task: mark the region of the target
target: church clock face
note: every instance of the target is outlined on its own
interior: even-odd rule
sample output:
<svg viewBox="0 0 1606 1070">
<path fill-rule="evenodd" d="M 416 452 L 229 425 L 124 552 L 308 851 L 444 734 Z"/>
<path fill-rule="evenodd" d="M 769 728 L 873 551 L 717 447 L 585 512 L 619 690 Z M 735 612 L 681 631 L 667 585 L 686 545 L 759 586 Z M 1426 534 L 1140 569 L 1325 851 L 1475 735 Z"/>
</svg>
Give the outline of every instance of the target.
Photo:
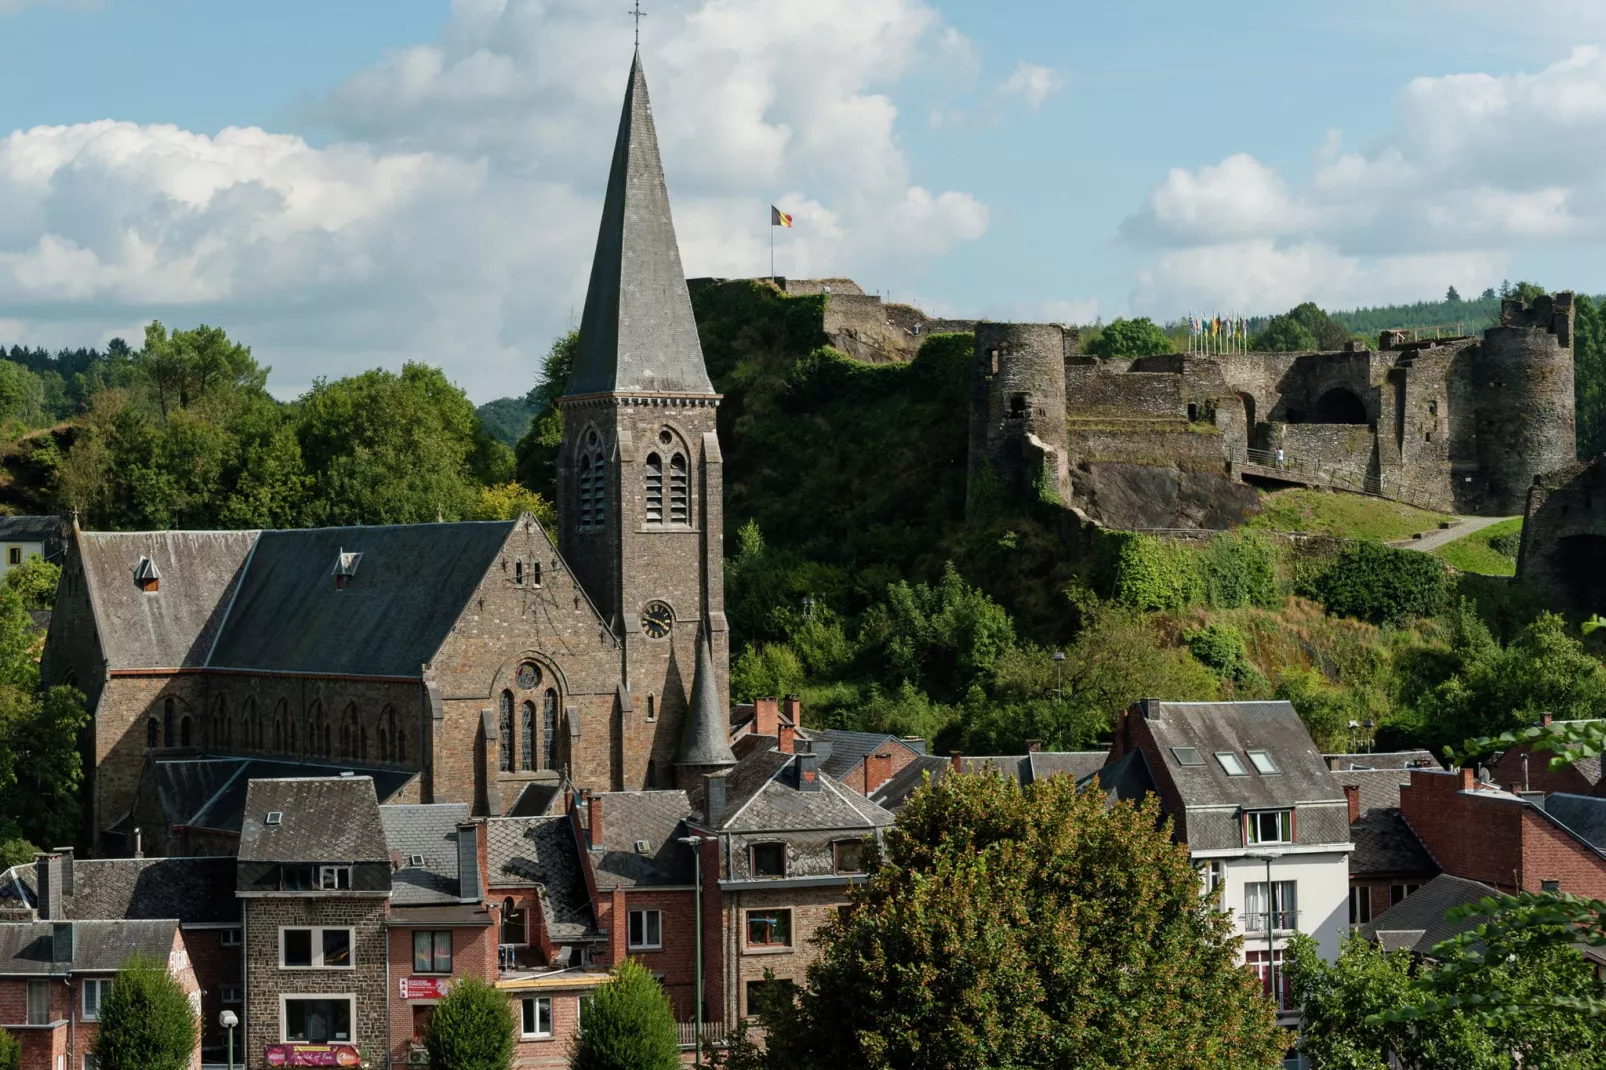
<svg viewBox="0 0 1606 1070">
<path fill-rule="evenodd" d="M 674 612 L 667 603 L 660 601 L 651 601 L 642 610 L 641 622 L 644 633 L 650 638 L 662 639 L 668 636 L 674 624 Z"/>
</svg>

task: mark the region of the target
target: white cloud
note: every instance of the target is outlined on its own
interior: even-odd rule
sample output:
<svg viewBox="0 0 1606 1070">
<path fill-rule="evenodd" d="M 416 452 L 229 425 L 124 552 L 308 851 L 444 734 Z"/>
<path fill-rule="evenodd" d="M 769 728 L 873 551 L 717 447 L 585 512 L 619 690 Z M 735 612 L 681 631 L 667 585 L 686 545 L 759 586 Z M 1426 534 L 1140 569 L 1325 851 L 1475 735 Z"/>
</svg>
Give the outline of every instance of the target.
<svg viewBox="0 0 1606 1070">
<path fill-rule="evenodd" d="M 1578 47 L 1569 56 L 1534 73 L 1455 75 L 1414 79 L 1398 93 L 1391 129 L 1361 149 L 1345 150 L 1340 133 L 1329 130 L 1315 153 L 1311 177 L 1297 188 L 1266 164 L 1242 153 L 1197 170 L 1174 169 L 1122 225 L 1123 238 L 1164 250 L 1138 279 L 1133 302 L 1174 312 L 1187 302 L 1253 302 L 1255 310 L 1274 309 L 1308 298 L 1335 304 L 1357 301 L 1413 299 L 1440 295 L 1448 281 L 1488 284 L 1516 250 L 1543 244 L 1593 245 L 1606 235 L 1606 58 L 1598 48 Z"/>
<path fill-rule="evenodd" d="M 1059 89 L 1063 83 L 1062 77 L 1053 69 L 1021 60 L 1011 75 L 1000 85 L 1000 92 L 1005 95 L 1019 97 L 1031 108 L 1037 109 L 1049 95 Z"/>
<path fill-rule="evenodd" d="M 203 321 L 224 325 L 275 366 L 274 389 L 290 394 L 318 375 L 339 375 L 412 357 L 442 364 L 480 400 L 525 390 L 552 335 L 570 324 L 582 301 L 629 58 L 628 23 L 586 0 L 458 0 L 439 40 L 392 55 L 299 110 L 336 136 L 325 148 L 288 134 L 231 128 L 209 136 L 166 126 L 107 121 L 18 131 L 0 140 L 0 300 L 15 320 L 7 337 L 79 344 L 154 315 L 180 325 Z M 792 274 L 902 275 L 978 236 L 988 227 L 988 208 L 963 191 L 929 189 L 915 181 L 897 138 L 899 112 L 887 93 L 924 63 L 974 66 L 971 46 L 923 0 L 824 0 L 779 6 L 760 0 L 686 0 L 655 5 L 644 31 L 645 62 L 688 274 L 755 275 L 768 272 L 770 202 L 795 213 L 798 227 L 777 237 L 777 270 Z"/>
</svg>

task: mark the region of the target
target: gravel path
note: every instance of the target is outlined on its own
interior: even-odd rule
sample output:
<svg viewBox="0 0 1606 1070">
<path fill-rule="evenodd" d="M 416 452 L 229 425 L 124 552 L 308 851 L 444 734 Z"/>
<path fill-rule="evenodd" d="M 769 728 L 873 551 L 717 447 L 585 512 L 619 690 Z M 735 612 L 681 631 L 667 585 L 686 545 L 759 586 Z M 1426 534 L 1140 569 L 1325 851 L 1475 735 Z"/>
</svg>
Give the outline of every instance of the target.
<svg viewBox="0 0 1606 1070">
<path fill-rule="evenodd" d="M 1389 544 L 1396 547 L 1429 552 L 1472 533 L 1514 517 L 1458 517 L 1451 527 L 1430 532 L 1420 539 L 1407 539 L 1395 541 Z"/>
</svg>

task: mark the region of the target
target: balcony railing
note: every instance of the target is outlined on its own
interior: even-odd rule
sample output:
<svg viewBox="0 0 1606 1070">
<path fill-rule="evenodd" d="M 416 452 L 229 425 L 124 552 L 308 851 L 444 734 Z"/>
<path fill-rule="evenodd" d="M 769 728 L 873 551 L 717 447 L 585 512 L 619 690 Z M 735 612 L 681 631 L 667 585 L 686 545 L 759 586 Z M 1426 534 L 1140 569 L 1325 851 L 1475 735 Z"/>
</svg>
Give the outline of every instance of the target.
<svg viewBox="0 0 1606 1070">
<path fill-rule="evenodd" d="M 691 1049 L 698 1046 L 697 1037 L 697 1022 L 676 1022 L 679 1042 L 682 1049 Z M 702 1038 L 704 1043 L 718 1044 L 724 1041 L 727 1035 L 727 1031 L 723 1022 L 713 1022 L 705 1021 L 702 1025 Z"/>
<path fill-rule="evenodd" d="M 1270 913 L 1271 926 L 1274 932 L 1287 932 L 1296 931 L 1298 927 L 1298 910 L 1274 911 Z M 1251 936 L 1265 933 L 1268 925 L 1268 914 L 1264 912 L 1250 912 L 1242 915 L 1244 933 Z"/>
</svg>

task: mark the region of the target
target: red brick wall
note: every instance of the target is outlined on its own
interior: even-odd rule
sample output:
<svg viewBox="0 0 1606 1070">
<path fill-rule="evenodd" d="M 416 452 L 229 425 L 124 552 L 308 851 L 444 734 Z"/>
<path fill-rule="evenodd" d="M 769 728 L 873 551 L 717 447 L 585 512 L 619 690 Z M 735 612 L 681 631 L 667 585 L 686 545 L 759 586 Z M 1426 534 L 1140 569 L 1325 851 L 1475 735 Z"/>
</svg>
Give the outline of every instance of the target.
<svg viewBox="0 0 1606 1070">
<path fill-rule="evenodd" d="M 1110 755 L 1105 764 L 1112 763 L 1129 751 L 1137 749 L 1145 753 L 1165 813 L 1174 818 L 1178 838 L 1186 842 L 1185 809 L 1178 791 L 1168 775 L 1157 744 L 1142 713 L 1140 704 L 1136 703 L 1119 714 Z"/>
<path fill-rule="evenodd" d="M 202 1014 L 201 1025 L 203 1046 L 223 1046 L 227 1034 L 218 1023 L 219 1014 L 226 1007 L 222 1002 L 222 985 L 243 986 L 243 968 L 240 945 L 226 947 L 222 944 L 224 929 L 189 929 L 181 931 L 194 973 L 202 994 Z M 243 1014 L 243 1004 L 229 1004 L 237 1015 Z"/>
<path fill-rule="evenodd" d="M 1515 747 L 1506 751 L 1490 768 L 1490 774 L 1496 783 L 1512 793 L 1523 790 L 1523 757 L 1527 758 L 1528 786 L 1530 790 L 1588 795 L 1601 794 L 1601 789 L 1587 779 L 1571 763 L 1555 771 L 1550 769 L 1551 752 L 1533 751 L 1527 748 Z"/>
<path fill-rule="evenodd" d="M 517 1030 L 522 1031 L 522 999 L 526 996 L 540 996 L 552 999 L 552 1018 L 553 1034 L 550 1038 L 528 1039 L 519 1036 L 516 1042 L 513 1064 L 515 1070 L 526 1070 L 567 1068 L 569 1064 L 570 1045 L 578 1027 L 579 1003 L 580 992 L 548 989 L 527 992 L 509 991 Z"/>
<path fill-rule="evenodd" d="M 388 936 L 390 981 L 388 999 L 390 1030 L 390 1054 L 394 1065 L 403 1065 L 409 1042 L 415 1038 L 415 1022 L 422 1018 L 414 1010 L 434 1005 L 435 1000 L 402 1000 L 399 981 L 413 976 L 413 927 L 391 928 Z M 451 928 L 452 936 L 452 979 L 473 976 L 490 983 L 497 981 L 497 950 L 494 926 Z M 405 907 L 396 913 L 405 916 Z"/>
</svg>

